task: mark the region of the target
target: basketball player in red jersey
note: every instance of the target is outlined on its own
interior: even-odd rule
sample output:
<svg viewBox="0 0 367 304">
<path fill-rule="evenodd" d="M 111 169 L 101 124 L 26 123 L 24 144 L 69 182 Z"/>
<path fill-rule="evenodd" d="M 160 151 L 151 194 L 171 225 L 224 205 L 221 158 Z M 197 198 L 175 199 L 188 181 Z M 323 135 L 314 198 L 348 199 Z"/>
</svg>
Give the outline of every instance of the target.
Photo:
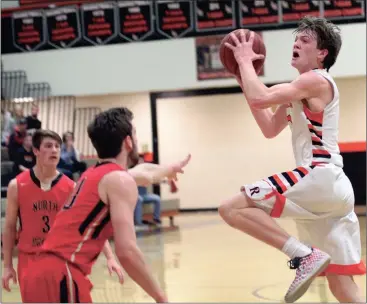
<svg viewBox="0 0 367 304">
<path fill-rule="evenodd" d="M 244 185 L 238 194 L 224 202 L 219 209 L 220 215 L 231 226 L 285 253 L 290 259 L 289 264 L 291 269 L 296 269 L 296 276 L 285 296 L 285 302 L 293 302 L 300 298 L 307 290 L 314 278 L 320 275 L 326 275 L 331 292 L 340 302 L 365 303 L 353 276 L 366 274 L 366 267 L 361 258 L 361 245 L 359 221 L 354 211 L 354 194 L 352 186 L 343 169 L 343 160 L 338 147 L 339 93 L 336 83 L 328 72 L 336 61 L 342 43 L 339 29 L 324 18 L 306 17 L 299 22 L 293 47 L 292 66 L 297 69 L 300 75 L 293 81 L 268 88 L 260 81 L 253 67 L 253 61 L 264 57 L 253 52 L 254 32 L 247 41 L 244 35 L 239 39 L 232 34 L 234 45 L 226 44 L 233 52 L 240 69 L 240 78 L 237 79 L 249 104 L 254 117 L 266 138 L 276 137 L 288 124 L 291 130 L 293 150 L 297 168 L 270 176 L 259 181 Z M 287 233 L 272 219 L 281 217 L 295 218 L 301 242 Z M 276 105 L 277 109 L 274 113 L 269 108 Z M 315 247 L 305 246 L 305 242 Z"/>
<path fill-rule="evenodd" d="M 39 255 L 39 260 L 31 265 L 24 275 L 23 283 L 24 287 L 24 301 L 33 303 L 78 302 L 91 303 L 91 284 L 87 277 L 91 272 L 91 268 L 99 255 L 107 239 L 113 236 L 115 244 L 115 252 L 122 266 L 134 281 L 139 285 L 157 302 L 167 302 L 166 296 L 154 279 L 145 262 L 142 254 L 137 245 L 133 217 L 135 206 L 138 196 L 136 183 L 131 173 L 126 170 L 128 164 L 133 165 L 138 162 L 137 144 L 135 128 L 132 123 L 133 115 L 127 108 L 113 108 L 97 115 L 88 127 L 88 134 L 100 160 L 98 164 L 84 172 L 80 178 L 70 198 L 58 214 L 53 226 L 42 247 L 43 253 Z M 162 166 L 155 176 L 154 183 L 165 177 L 174 178 L 188 162 L 187 158 L 185 161 L 169 166 Z"/>
<path fill-rule="evenodd" d="M 22 295 L 23 291 L 22 284 L 24 272 L 36 258 L 36 254 L 39 253 L 44 240 L 53 224 L 56 215 L 70 195 L 74 187 L 74 182 L 64 175 L 57 171 L 57 164 L 59 163 L 61 139 L 58 134 L 52 131 L 44 130 L 37 130 L 33 136 L 33 148 L 36 158 L 36 163 L 35 167 L 20 174 L 14 179 L 10 183 L 8 187 L 4 237 L 4 270 L 2 280 L 2 285 L 5 290 L 10 291 L 9 281 L 17 282 L 17 276 L 12 263 L 13 250 L 15 245 L 17 218 L 19 218 L 20 227 L 18 248 L 19 252 L 18 257 L 18 279 Z M 107 241 L 104 251 L 108 261 L 107 265 L 110 272 L 115 271 L 118 275 L 122 283 L 123 281 L 123 275 L 122 270 L 115 260 L 111 249 Z"/>
</svg>

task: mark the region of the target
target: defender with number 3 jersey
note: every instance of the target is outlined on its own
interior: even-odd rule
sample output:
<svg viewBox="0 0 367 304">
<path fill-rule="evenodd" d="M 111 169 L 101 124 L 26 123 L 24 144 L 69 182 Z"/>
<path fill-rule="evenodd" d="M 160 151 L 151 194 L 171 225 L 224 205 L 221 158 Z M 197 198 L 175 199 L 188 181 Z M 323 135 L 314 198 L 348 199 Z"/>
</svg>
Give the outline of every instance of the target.
<svg viewBox="0 0 367 304">
<path fill-rule="evenodd" d="M 22 283 L 23 274 L 30 262 L 35 259 L 36 253 L 40 252 L 43 243 L 50 230 L 52 224 L 58 212 L 61 210 L 64 203 L 70 194 L 74 186 L 74 182 L 61 173 L 52 181 L 50 190 L 42 190 L 41 183 L 34 173 L 33 169 L 30 170 L 23 172 L 16 177 L 17 184 L 19 209 L 18 213 L 19 223 L 19 233 L 18 248 L 19 252 L 18 259 L 18 276 L 20 287 Z"/>
</svg>

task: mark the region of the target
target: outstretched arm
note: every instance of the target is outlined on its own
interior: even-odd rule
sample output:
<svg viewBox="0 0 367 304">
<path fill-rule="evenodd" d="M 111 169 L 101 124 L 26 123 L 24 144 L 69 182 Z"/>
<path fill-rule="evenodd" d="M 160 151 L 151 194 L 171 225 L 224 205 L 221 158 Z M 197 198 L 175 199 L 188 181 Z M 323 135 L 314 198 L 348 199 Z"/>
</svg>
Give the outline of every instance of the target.
<svg viewBox="0 0 367 304">
<path fill-rule="evenodd" d="M 153 184 L 157 184 L 163 181 L 167 178 L 168 179 L 177 179 L 177 173 L 183 173 L 183 168 L 187 165 L 191 158 L 190 153 L 184 160 L 168 165 L 164 165 L 145 163 L 140 164 L 131 169 L 128 170 L 128 172 L 134 179 L 138 186 L 148 186 Z"/>
</svg>

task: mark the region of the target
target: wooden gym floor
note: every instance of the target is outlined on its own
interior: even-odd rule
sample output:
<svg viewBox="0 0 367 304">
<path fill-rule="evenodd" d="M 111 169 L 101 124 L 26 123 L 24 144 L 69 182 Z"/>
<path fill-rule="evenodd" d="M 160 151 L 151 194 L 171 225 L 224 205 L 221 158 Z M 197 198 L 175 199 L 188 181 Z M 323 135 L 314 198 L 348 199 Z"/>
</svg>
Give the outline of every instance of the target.
<svg viewBox="0 0 367 304">
<path fill-rule="evenodd" d="M 281 253 L 225 225 L 215 212 L 211 213 L 183 214 L 176 218 L 177 229 L 161 231 L 138 233 L 138 243 L 160 284 L 165 290 L 170 302 L 189 302 L 193 303 L 208 302 L 273 302 L 280 302 L 294 277 L 294 272 L 287 267 L 287 258 Z M 145 292 L 127 277 L 124 285 L 119 285 L 116 278 L 109 276 L 102 253 L 93 270 L 91 277 L 94 288 L 92 293 L 94 302 L 122 303 L 127 302 L 155 302 Z M 317 278 L 306 294 L 299 302 L 317 303 L 324 302 L 336 302 L 335 298 L 330 294 L 325 278 Z M 21 302 L 18 286 L 13 285 L 12 293 L 2 292 L 2 303 L 11 302 Z M 363 258 L 366 262 L 366 217 L 360 217 Z M 290 220 L 280 220 L 279 223 L 291 233 L 297 235 L 294 222 Z M 366 295 L 366 276 L 360 276 L 355 279 Z"/>
</svg>

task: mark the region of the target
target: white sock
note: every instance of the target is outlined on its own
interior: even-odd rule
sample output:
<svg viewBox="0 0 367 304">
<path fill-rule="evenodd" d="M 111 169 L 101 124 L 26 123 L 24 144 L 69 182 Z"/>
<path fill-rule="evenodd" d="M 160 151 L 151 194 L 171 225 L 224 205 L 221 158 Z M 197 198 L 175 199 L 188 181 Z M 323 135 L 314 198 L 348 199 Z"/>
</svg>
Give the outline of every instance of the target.
<svg viewBox="0 0 367 304">
<path fill-rule="evenodd" d="M 282 250 L 290 259 L 292 259 L 296 257 L 303 257 L 312 253 L 312 249 L 303 244 L 293 237 L 290 237 L 286 242 Z"/>
</svg>

